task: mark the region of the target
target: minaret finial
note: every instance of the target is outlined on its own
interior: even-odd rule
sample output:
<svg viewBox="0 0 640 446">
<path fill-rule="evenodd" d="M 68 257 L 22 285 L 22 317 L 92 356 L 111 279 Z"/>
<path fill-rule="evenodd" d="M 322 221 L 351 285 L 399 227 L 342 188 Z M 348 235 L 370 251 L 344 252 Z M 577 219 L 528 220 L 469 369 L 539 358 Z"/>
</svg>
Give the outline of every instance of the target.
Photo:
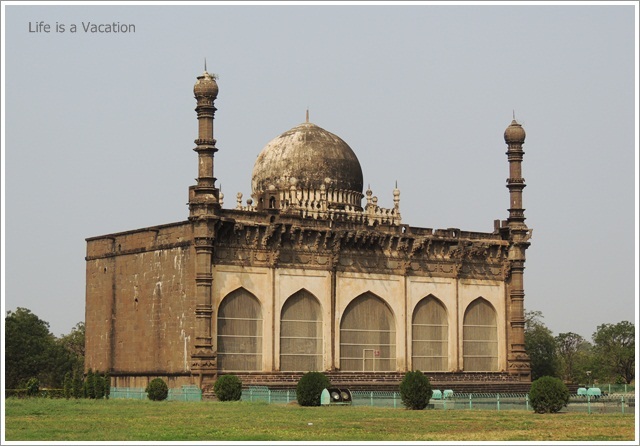
<svg viewBox="0 0 640 446">
<path fill-rule="evenodd" d="M 513 119 L 515 122 L 515 110 L 513 110 Z"/>
<path fill-rule="evenodd" d="M 309 110 L 307 107 L 306 114 L 306 123 L 309 123 Z"/>
<path fill-rule="evenodd" d="M 206 56 L 204 59 L 204 71 L 207 72 L 207 71 Z"/>
</svg>

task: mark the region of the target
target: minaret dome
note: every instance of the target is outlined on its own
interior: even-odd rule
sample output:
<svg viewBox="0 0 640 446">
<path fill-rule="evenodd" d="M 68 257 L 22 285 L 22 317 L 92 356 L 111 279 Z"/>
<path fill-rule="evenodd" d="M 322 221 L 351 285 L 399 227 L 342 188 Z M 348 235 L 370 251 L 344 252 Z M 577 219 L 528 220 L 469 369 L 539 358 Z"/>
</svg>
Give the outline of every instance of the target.
<svg viewBox="0 0 640 446">
<path fill-rule="evenodd" d="M 216 82 L 216 76 L 205 71 L 202 75 L 197 77 L 197 80 L 194 86 L 194 95 L 197 97 L 208 97 L 212 99 L 216 99 L 218 92 L 218 86 Z"/>
<path fill-rule="evenodd" d="M 526 134 L 524 130 L 521 125 L 514 119 L 510 125 L 507 128 L 504 133 L 504 138 L 506 143 L 509 144 L 513 143 L 518 144 L 522 144 L 525 140 Z"/>
</svg>

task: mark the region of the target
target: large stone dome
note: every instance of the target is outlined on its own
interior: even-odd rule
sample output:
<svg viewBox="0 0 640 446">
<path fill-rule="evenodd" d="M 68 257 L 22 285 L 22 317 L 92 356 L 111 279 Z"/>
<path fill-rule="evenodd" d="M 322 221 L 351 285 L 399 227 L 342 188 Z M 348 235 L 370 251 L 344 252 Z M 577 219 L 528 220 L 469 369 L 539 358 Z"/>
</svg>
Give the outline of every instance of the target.
<svg viewBox="0 0 640 446">
<path fill-rule="evenodd" d="M 305 122 L 283 133 L 268 143 L 258 156 L 254 166 L 252 177 L 252 196 L 258 200 L 263 199 L 266 204 L 270 198 L 264 195 L 269 193 L 279 203 L 280 192 L 290 192 L 293 188 L 313 194 L 322 191 L 328 194 L 329 206 L 340 207 L 345 204 L 360 207 L 363 188 L 363 176 L 360 164 L 353 150 L 339 137 L 310 122 Z"/>
</svg>

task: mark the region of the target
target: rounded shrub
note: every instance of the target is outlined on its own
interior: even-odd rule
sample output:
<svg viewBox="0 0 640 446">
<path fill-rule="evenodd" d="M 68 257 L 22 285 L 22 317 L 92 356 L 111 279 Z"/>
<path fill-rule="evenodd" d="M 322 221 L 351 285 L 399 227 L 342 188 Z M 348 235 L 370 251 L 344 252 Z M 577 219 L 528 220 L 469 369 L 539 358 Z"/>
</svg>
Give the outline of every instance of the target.
<svg viewBox="0 0 640 446">
<path fill-rule="evenodd" d="M 416 410 L 422 410 L 427 407 L 433 393 L 429 379 L 421 371 L 418 370 L 414 371 L 408 371 L 401 382 L 399 387 L 402 403 L 407 409 Z"/>
<path fill-rule="evenodd" d="M 558 378 L 547 376 L 543 376 L 532 382 L 529 394 L 529 400 L 535 413 L 556 413 L 568 404 L 569 400 L 569 391 L 564 383 Z"/>
<path fill-rule="evenodd" d="M 242 383 L 237 376 L 230 374 L 220 376 L 216 381 L 214 385 L 214 392 L 219 401 L 240 401 L 242 394 Z"/>
<path fill-rule="evenodd" d="M 296 388 L 296 395 L 299 406 L 320 406 L 320 399 L 322 391 L 326 388 L 330 387 L 330 381 L 322 372 L 306 372 L 298 382 Z"/>
<path fill-rule="evenodd" d="M 147 393 L 149 399 L 153 401 L 162 401 L 168 398 L 168 387 L 166 383 L 160 378 L 156 378 L 150 381 L 145 390 Z"/>
</svg>

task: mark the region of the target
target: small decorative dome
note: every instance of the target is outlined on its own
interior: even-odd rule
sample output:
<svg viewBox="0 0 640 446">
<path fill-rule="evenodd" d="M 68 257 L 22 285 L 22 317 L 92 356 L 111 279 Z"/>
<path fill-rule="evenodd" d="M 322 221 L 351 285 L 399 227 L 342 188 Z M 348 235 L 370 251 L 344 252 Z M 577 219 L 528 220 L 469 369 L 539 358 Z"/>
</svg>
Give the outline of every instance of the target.
<svg viewBox="0 0 640 446">
<path fill-rule="evenodd" d="M 518 143 L 522 144 L 525 140 L 526 134 L 524 130 L 520 124 L 514 119 L 511 124 L 507 128 L 504 134 L 504 138 L 506 143 Z"/>
<path fill-rule="evenodd" d="M 216 76 L 209 73 L 205 69 L 203 75 L 197 77 L 197 80 L 194 86 L 194 93 L 195 97 L 208 97 L 212 99 L 216 99 L 218 92 L 218 86 L 216 82 Z"/>
<path fill-rule="evenodd" d="M 257 157 L 252 174 L 252 194 L 255 198 L 262 197 L 266 202 L 269 198 L 262 195 L 288 190 L 293 188 L 314 193 L 326 190 L 330 207 L 341 207 L 345 205 L 360 207 L 363 187 L 363 176 L 360 164 L 353 150 L 339 137 L 307 121 L 285 132 L 268 143 Z"/>
</svg>

